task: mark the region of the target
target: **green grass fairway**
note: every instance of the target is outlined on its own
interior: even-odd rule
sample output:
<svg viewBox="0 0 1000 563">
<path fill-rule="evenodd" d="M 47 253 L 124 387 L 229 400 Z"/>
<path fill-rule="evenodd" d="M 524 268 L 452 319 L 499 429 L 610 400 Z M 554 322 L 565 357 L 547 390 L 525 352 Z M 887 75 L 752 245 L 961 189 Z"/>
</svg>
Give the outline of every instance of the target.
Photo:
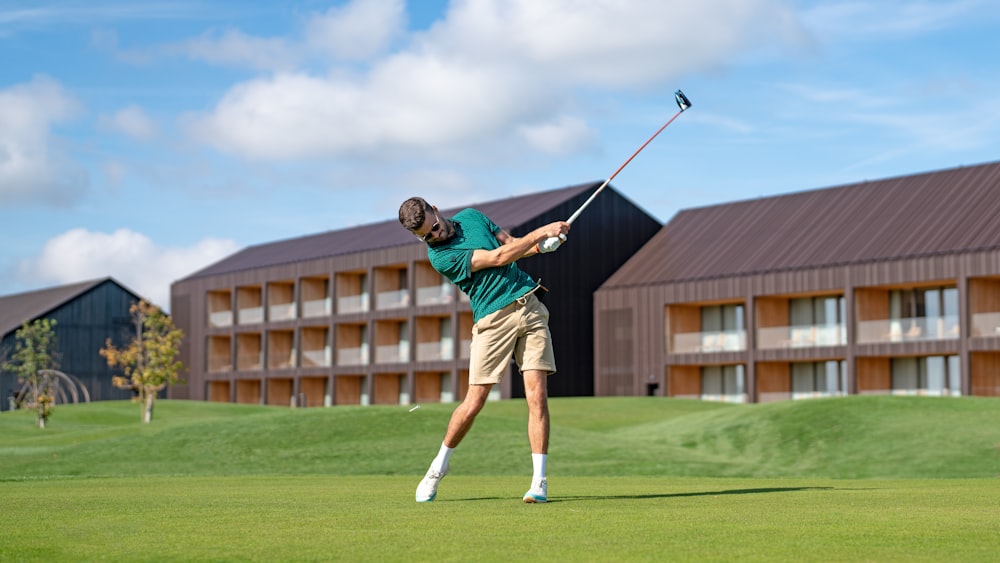
<svg viewBox="0 0 1000 563">
<path fill-rule="evenodd" d="M 519 501 L 525 478 L 447 476 L 436 501 L 424 504 L 413 503 L 414 477 L 352 476 L 141 477 L 5 482 L 0 517 L 0 560 L 51 561 L 281 561 L 507 561 L 525 558 L 537 561 L 995 561 L 1000 550 L 1000 483 L 985 480 L 884 480 L 552 477 L 550 490 L 554 500 L 546 505 L 525 505 Z"/>
<path fill-rule="evenodd" d="M 0 413 L 0 561 L 448 561 L 532 559 L 546 561 L 997 561 L 1000 545 L 1000 400 L 981 398 L 931 398 L 879 396 L 747 405 L 731 405 L 652 398 L 553 399 L 548 505 L 521 504 L 530 476 L 523 401 L 490 402 L 454 458 L 435 502 L 417 505 L 413 499 L 415 486 L 438 447 L 453 405 L 425 405 L 411 413 L 408 406 L 299 409 L 175 401 L 160 401 L 152 425 L 141 425 L 138 405 L 120 401 L 57 407 L 46 431 L 36 429 L 30 412 Z"/>
</svg>

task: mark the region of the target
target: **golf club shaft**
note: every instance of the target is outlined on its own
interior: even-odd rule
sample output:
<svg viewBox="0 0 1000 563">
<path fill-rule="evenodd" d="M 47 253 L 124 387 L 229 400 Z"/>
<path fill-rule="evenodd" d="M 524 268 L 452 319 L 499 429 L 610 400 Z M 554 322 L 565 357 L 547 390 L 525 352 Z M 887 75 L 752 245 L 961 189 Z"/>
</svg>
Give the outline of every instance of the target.
<svg viewBox="0 0 1000 563">
<path fill-rule="evenodd" d="M 585 209 L 618 174 L 626 166 L 661 132 L 675 120 L 686 108 L 683 108 L 675 114 L 648 139 L 604 181 L 604 183 L 568 218 L 567 223 L 573 223 Z"/>
</svg>

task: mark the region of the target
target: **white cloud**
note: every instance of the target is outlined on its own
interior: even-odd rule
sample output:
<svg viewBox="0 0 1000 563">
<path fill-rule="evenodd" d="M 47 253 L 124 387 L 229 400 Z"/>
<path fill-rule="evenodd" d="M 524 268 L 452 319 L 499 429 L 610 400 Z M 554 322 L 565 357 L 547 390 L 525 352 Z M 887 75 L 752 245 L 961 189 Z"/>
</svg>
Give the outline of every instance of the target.
<svg viewBox="0 0 1000 563">
<path fill-rule="evenodd" d="M 38 203 L 55 207 L 68 207 L 80 199 L 87 187 L 88 179 L 84 171 L 64 155 L 50 130 L 53 125 L 69 120 L 77 114 L 79 107 L 75 99 L 56 81 L 44 76 L 37 76 L 29 82 L 12 86 L 0 92 L 0 204 Z"/>
<path fill-rule="evenodd" d="M 403 34 L 405 23 L 405 3 L 401 0 L 355 0 L 341 6 L 330 8 L 327 12 L 313 15 L 304 22 L 304 38 L 260 37 L 250 35 L 238 29 L 212 30 L 198 37 L 159 49 L 160 54 L 183 55 L 192 59 L 218 65 L 273 72 L 294 72 L 311 54 L 338 60 L 363 60 L 385 52 L 393 40 Z M 124 59 L 139 62 L 156 54 L 128 52 L 118 49 L 116 37 L 99 37 L 101 43 Z"/>
<path fill-rule="evenodd" d="M 325 13 L 312 18 L 306 25 L 306 42 L 310 47 L 329 54 L 338 59 L 363 60 L 385 51 L 394 39 L 402 34 L 406 22 L 405 3 L 401 0 L 356 0 L 342 6 L 331 8 Z"/>
<path fill-rule="evenodd" d="M 165 309 L 169 308 L 169 287 L 171 283 L 235 252 L 239 247 L 232 240 L 204 239 L 189 247 L 160 247 L 145 235 L 128 229 L 119 229 L 109 234 L 80 228 L 70 230 L 51 239 L 44 246 L 40 256 L 22 262 L 19 267 L 19 277 L 34 284 L 48 282 L 63 284 L 109 276 L 113 277 L 145 298 Z"/>
<path fill-rule="evenodd" d="M 769 44 L 805 40 L 805 35 L 788 3 L 775 0 L 705 0 L 698 2 L 664 2 L 660 0 L 634 0 L 630 2 L 579 2 L 575 0 L 482 0 L 458 2 L 437 34 L 427 39 L 444 50 L 487 60 L 513 60 L 539 74 L 580 85 L 612 88 L 649 87 L 689 70 L 725 66 L 729 60 Z"/>
<path fill-rule="evenodd" d="M 166 49 L 170 52 L 183 54 L 193 59 L 221 65 L 251 68 L 257 70 L 271 71 L 290 70 L 295 68 L 301 58 L 300 49 L 288 40 L 280 38 L 261 38 L 248 35 L 238 30 L 232 29 L 219 32 L 209 33 Z"/>
<path fill-rule="evenodd" d="M 627 3 L 517 0 L 466 0 L 453 3 L 444 19 L 427 31 L 410 36 L 404 48 L 372 62 L 367 68 L 333 68 L 326 76 L 298 71 L 253 79 L 230 88 L 210 113 L 186 117 L 187 130 L 195 139 L 224 151 L 253 159 L 274 160 L 361 155 L 375 156 L 399 149 L 416 158 L 444 151 L 480 151 L 489 143 L 511 144 L 530 131 L 543 146 L 554 141 L 539 136 L 552 131 L 552 114 L 564 114 L 574 100 L 596 89 L 651 90 L 686 72 L 707 67 L 725 67 L 730 60 L 769 45 L 800 41 L 805 37 L 790 8 L 779 0 L 707 0 L 700 2 L 674 3 L 648 0 Z M 348 13 L 396 9 L 396 2 L 357 2 L 335 15 L 349 21 Z M 583 115 L 565 115 L 563 125 L 584 121 Z M 317 18 L 314 30 L 330 24 Z"/>
<path fill-rule="evenodd" d="M 545 153 L 553 155 L 567 154 L 592 144 L 596 136 L 583 120 L 569 116 L 560 116 L 550 122 L 522 128 L 521 133 L 529 145 Z"/>
<path fill-rule="evenodd" d="M 100 118 L 101 125 L 109 129 L 125 135 L 137 140 L 148 140 L 157 136 L 158 130 L 156 122 L 140 107 L 134 104 L 125 107 L 112 115 L 105 115 Z"/>
</svg>

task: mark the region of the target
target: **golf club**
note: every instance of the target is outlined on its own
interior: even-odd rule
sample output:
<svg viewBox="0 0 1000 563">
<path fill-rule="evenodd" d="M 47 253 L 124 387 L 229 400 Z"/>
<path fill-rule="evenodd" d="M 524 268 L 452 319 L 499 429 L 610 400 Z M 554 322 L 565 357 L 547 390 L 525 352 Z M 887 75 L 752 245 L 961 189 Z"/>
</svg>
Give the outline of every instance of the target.
<svg viewBox="0 0 1000 563">
<path fill-rule="evenodd" d="M 651 136 L 626 160 L 607 178 L 604 182 L 567 220 L 568 223 L 572 224 L 586 208 L 616 176 L 623 169 L 657 136 L 668 126 L 682 113 L 692 104 L 680 89 L 675 92 L 675 100 L 679 108 L 676 114 L 672 117 Z"/>
<path fill-rule="evenodd" d="M 681 90 L 677 90 L 674 95 L 679 110 L 651 136 L 626 160 L 605 180 L 583 204 L 567 219 L 567 223 L 572 224 L 609 183 L 658 135 L 682 113 L 692 105 L 690 101 Z M 568 239 L 564 234 L 557 237 L 551 237 L 541 242 L 538 246 L 538 252 L 552 252 Z"/>
</svg>

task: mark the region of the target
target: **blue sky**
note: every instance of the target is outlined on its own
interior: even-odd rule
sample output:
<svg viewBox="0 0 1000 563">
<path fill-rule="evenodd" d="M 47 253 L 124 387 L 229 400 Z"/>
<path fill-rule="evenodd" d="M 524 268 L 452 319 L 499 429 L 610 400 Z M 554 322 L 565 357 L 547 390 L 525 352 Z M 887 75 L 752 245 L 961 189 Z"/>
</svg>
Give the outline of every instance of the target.
<svg viewBox="0 0 1000 563">
<path fill-rule="evenodd" d="M 620 192 L 665 223 L 680 209 L 1000 160 L 1000 73 L 996 73 L 1000 4 L 986 0 L 930 1 L 635 0 L 283 1 L 190 0 L 108 1 L 4 0 L 0 5 L 0 296 L 109 275 L 166 308 L 171 283 L 246 246 L 393 218 L 402 199 L 419 194 L 444 208 L 604 179 L 677 110 L 671 93 L 682 88 L 694 104 L 612 182 Z"/>
</svg>

